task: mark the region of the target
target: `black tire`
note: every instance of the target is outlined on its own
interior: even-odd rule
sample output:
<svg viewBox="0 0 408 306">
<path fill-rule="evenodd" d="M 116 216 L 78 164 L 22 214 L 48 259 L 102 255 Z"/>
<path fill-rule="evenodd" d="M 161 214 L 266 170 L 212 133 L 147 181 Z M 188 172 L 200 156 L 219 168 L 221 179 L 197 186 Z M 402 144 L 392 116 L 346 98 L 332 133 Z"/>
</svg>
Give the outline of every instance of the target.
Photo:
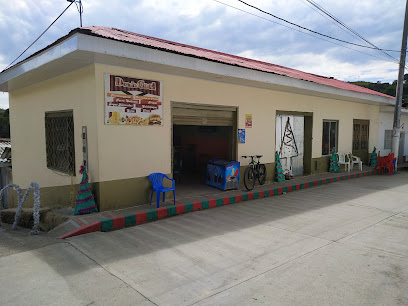
<svg viewBox="0 0 408 306">
<path fill-rule="evenodd" d="M 266 182 L 267 171 L 266 173 L 266 166 L 264 164 L 260 164 L 258 170 L 258 180 L 261 186 L 262 185 Z"/>
<path fill-rule="evenodd" d="M 244 184 L 247 190 L 249 191 L 253 189 L 255 185 L 256 175 L 255 177 L 255 173 L 252 167 L 247 167 L 244 173 Z"/>
</svg>

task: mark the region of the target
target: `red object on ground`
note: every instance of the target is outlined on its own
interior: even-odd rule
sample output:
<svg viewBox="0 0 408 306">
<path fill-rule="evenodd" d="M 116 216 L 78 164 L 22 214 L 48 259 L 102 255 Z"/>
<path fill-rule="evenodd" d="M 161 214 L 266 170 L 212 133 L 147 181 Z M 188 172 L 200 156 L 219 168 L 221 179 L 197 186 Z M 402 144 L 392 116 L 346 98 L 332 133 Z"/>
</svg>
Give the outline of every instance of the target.
<svg viewBox="0 0 408 306">
<path fill-rule="evenodd" d="M 118 217 L 114 217 L 112 218 L 113 222 L 113 229 L 119 229 L 125 227 L 125 218 L 124 216 L 120 216 Z"/>
<path fill-rule="evenodd" d="M 157 209 L 156 209 L 158 213 L 158 219 L 161 219 L 167 217 L 168 212 L 167 211 L 167 207 L 162 207 Z"/>
<path fill-rule="evenodd" d="M 135 212 L 136 218 L 136 224 L 140 224 L 145 223 L 148 221 L 147 214 L 147 212 L 137 212 L 136 214 Z"/>
</svg>

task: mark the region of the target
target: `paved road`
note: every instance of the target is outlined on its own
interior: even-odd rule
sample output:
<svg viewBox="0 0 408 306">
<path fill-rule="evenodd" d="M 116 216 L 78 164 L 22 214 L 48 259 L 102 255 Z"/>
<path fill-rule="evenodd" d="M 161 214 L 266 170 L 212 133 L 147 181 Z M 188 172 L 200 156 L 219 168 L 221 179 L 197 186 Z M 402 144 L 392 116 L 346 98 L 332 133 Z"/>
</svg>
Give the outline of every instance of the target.
<svg viewBox="0 0 408 306">
<path fill-rule="evenodd" d="M 3 304 L 103 304 L 118 303 L 122 304 L 199 305 L 295 304 L 408 304 L 408 172 L 403 172 L 394 176 L 376 176 L 344 181 L 263 199 L 192 213 L 110 233 L 95 233 L 74 238 L 31 251 L 22 252 L 0 258 L 0 294 Z"/>
</svg>

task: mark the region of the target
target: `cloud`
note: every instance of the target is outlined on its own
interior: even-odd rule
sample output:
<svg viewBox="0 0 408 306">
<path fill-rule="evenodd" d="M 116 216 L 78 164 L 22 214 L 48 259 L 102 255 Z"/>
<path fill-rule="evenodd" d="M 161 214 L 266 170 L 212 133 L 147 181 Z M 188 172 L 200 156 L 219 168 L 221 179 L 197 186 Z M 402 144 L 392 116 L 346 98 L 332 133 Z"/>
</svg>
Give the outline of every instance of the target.
<svg viewBox="0 0 408 306">
<path fill-rule="evenodd" d="M 364 63 L 357 63 L 341 61 L 326 54 L 302 53 L 278 56 L 259 55 L 253 50 L 247 50 L 237 55 L 292 68 L 306 72 L 348 81 L 355 81 L 359 80 L 388 82 L 397 79 L 398 75 L 398 66 L 392 63 L 378 60 L 374 60 Z"/>
<path fill-rule="evenodd" d="M 0 92 L 0 109 L 8 109 L 9 107 L 9 97 L 8 93 L 2 92 Z"/>
<path fill-rule="evenodd" d="M 87 0 L 83 2 L 84 8 L 83 21 L 85 26 L 96 25 L 115 27 L 147 35 L 232 54 L 245 54 L 249 57 L 266 58 L 271 62 L 316 73 L 340 77 L 357 76 L 381 80 L 386 78 L 395 79 L 392 64 L 381 61 L 366 54 L 383 57 L 379 52 L 362 49 L 358 49 L 365 53 L 359 53 L 287 28 L 277 24 L 282 22 L 234 0 L 219 0 L 229 5 L 273 21 L 267 21 L 212 0 L 149 0 L 129 1 Z M 340 1 L 320 0 L 319 4 L 369 40 L 387 49 L 400 49 L 404 7 L 404 1 L 378 0 L 346 0 Z M 26 1 L 22 0 L 8 1 L 0 0 L 2 5 L 0 13 L 0 56 L 4 57 L 4 62 L 10 62 L 30 44 L 63 10 L 69 3 L 49 0 Z M 248 0 L 248 2 L 276 15 L 314 30 L 346 40 L 358 43 L 365 43 L 341 30 L 329 17 L 324 17 L 303 0 Z M 55 24 L 20 60 L 51 43 L 79 25 L 79 15 L 73 4 Z M 391 54 L 398 58 L 398 53 Z"/>
</svg>

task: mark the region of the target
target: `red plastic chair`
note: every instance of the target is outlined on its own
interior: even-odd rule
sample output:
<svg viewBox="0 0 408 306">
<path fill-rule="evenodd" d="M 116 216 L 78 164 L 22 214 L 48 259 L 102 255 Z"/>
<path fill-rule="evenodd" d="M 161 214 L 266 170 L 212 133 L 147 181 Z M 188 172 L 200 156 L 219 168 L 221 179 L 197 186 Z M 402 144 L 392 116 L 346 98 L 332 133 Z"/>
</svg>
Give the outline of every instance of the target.
<svg viewBox="0 0 408 306">
<path fill-rule="evenodd" d="M 163 192 L 163 202 L 165 202 L 165 193 L 169 191 L 173 191 L 174 204 L 175 206 L 175 183 L 174 179 L 171 179 L 164 174 L 162 173 L 153 173 L 149 175 L 149 179 L 153 184 L 153 188 L 151 194 L 150 202 L 149 206 L 151 204 L 152 200 L 153 192 L 156 191 L 156 196 L 157 208 L 161 207 L 160 206 L 160 193 Z M 168 179 L 168 180 L 172 181 L 172 187 L 165 187 L 163 186 L 163 182 L 164 178 Z"/>
<path fill-rule="evenodd" d="M 379 169 L 379 174 L 383 174 L 385 167 L 385 158 L 386 158 L 385 156 L 383 157 L 380 156 L 380 151 L 378 151 L 377 159 L 377 163 L 374 169 Z"/>
</svg>

